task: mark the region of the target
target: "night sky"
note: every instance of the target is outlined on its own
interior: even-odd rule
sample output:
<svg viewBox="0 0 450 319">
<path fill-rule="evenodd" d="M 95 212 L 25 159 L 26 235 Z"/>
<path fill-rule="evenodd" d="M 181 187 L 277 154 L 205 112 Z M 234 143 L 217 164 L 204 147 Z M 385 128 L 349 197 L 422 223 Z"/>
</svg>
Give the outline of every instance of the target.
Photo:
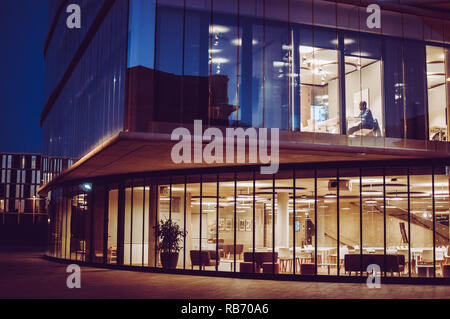
<svg viewBox="0 0 450 319">
<path fill-rule="evenodd" d="M 0 152 L 9 152 L 40 153 L 41 135 L 39 120 L 43 105 L 44 71 L 43 46 L 47 30 L 48 20 L 48 0 L 0 0 L 0 41 L 1 45 L 0 56 L 1 63 L 0 96 L 1 109 L 0 124 Z"/>
</svg>

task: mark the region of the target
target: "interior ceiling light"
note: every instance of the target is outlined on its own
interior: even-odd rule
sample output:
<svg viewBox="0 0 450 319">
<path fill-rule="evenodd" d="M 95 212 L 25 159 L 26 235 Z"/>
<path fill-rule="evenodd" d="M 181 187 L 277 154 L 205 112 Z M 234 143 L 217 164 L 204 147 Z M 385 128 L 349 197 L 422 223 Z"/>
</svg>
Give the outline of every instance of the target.
<svg viewBox="0 0 450 319">
<path fill-rule="evenodd" d="M 226 33 L 230 31 L 230 28 L 225 26 L 219 25 L 210 25 L 209 29 L 209 33 L 211 34 Z"/>
</svg>

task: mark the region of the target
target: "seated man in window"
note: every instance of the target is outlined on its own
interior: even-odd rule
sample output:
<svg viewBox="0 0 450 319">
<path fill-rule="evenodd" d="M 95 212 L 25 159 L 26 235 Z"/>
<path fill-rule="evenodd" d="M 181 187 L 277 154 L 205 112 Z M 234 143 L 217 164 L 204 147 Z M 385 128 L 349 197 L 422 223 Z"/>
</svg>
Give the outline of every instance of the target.
<svg viewBox="0 0 450 319">
<path fill-rule="evenodd" d="M 361 123 L 356 126 L 349 128 L 348 133 L 348 135 L 352 135 L 356 132 L 362 129 L 366 129 L 375 130 L 376 128 L 376 121 L 374 121 L 371 111 L 367 107 L 367 102 L 363 101 L 362 101 L 359 106 L 361 113 L 356 117 L 354 118 L 359 118 L 361 119 Z"/>
</svg>

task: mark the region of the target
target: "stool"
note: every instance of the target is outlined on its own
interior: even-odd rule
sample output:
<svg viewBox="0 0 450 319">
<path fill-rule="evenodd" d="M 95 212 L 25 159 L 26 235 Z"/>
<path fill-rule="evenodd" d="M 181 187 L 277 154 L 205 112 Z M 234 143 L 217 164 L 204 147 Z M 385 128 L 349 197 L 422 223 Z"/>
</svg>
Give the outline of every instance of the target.
<svg viewBox="0 0 450 319">
<path fill-rule="evenodd" d="M 304 263 L 300 265 L 300 274 L 303 275 L 315 275 L 315 264 L 308 263 Z"/>
<path fill-rule="evenodd" d="M 256 264 L 255 264 L 251 262 L 242 262 L 238 265 L 240 265 L 240 272 L 243 273 L 253 273 L 253 270 L 255 273 L 259 273 L 259 269 Z"/>
<path fill-rule="evenodd" d="M 270 274 L 274 274 L 272 273 L 279 274 L 279 272 L 280 268 L 278 263 L 274 263 L 276 264 L 269 262 L 271 263 L 263 263 L 262 267 L 263 269 L 263 273 Z M 275 270 L 275 272 L 272 271 Z"/>
<path fill-rule="evenodd" d="M 447 264 L 442 266 L 443 272 L 443 277 L 446 278 L 450 278 L 450 264 Z"/>
</svg>

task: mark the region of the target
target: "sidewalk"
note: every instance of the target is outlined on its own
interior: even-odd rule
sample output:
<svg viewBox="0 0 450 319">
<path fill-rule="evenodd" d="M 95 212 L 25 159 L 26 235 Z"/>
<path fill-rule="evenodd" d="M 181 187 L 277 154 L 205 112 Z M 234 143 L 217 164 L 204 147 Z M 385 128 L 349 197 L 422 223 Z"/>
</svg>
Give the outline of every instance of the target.
<svg viewBox="0 0 450 319">
<path fill-rule="evenodd" d="M 68 275 L 65 271 L 67 265 L 52 262 L 42 259 L 42 252 L 0 252 L 0 298 L 147 298 L 182 299 L 188 298 L 195 299 L 280 299 L 367 298 L 371 299 L 382 298 L 394 299 L 399 298 L 450 298 L 450 286 L 382 285 L 381 289 L 368 289 L 365 284 L 326 283 L 304 282 L 288 282 L 209 277 L 159 274 L 100 269 L 83 267 L 81 277 L 81 289 L 67 289 L 66 280 Z"/>
</svg>

